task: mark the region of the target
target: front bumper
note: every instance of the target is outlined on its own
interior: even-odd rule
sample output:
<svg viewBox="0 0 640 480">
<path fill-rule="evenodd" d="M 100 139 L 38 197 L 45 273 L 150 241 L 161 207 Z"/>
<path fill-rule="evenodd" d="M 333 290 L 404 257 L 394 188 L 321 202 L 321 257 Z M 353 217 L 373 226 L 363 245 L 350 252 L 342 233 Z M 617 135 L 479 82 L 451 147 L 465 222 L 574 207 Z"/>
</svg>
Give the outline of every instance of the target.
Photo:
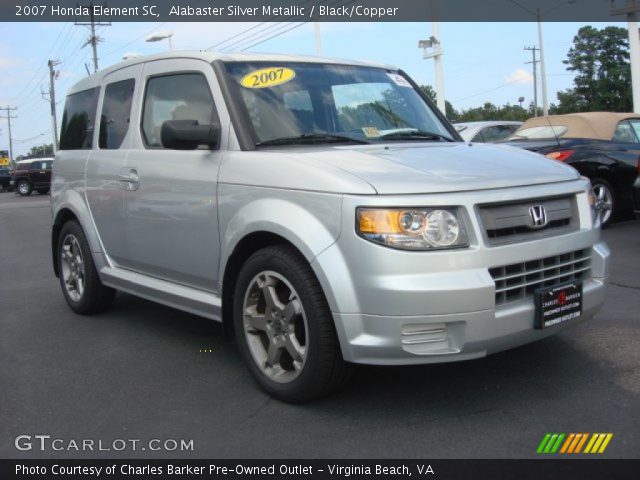
<svg viewBox="0 0 640 480">
<path fill-rule="evenodd" d="M 533 328 L 535 311 L 534 302 L 532 297 L 493 308 L 462 313 L 414 316 L 401 316 L 334 313 L 334 320 L 340 331 L 342 352 L 345 360 L 356 363 L 387 365 L 438 363 L 473 359 L 542 339 L 591 318 L 600 310 L 605 298 L 606 276 L 594 277 L 583 282 L 583 311 L 579 318 L 542 330 Z M 610 253 L 604 242 L 593 247 L 592 258 L 594 274 L 603 274 L 607 271 Z M 464 275 L 478 276 L 478 272 L 468 272 L 459 278 L 461 284 L 465 283 Z"/>
</svg>

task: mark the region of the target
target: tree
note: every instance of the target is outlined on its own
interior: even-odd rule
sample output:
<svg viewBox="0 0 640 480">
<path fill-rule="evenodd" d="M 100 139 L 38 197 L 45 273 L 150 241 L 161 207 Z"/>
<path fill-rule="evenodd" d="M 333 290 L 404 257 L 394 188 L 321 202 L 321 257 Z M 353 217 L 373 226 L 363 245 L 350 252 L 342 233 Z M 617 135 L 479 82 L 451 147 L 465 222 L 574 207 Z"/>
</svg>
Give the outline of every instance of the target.
<svg viewBox="0 0 640 480">
<path fill-rule="evenodd" d="M 449 101 L 445 100 L 445 107 L 446 113 L 445 115 L 449 121 L 454 122 L 458 121 L 458 113 L 453 106 Z M 437 101 L 435 89 L 430 85 L 421 85 L 420 88 L 429 98 L 435 105 Z"/>
<path fill-rule="evenodd" d="M 632 111 L 631 76 L 629 60 L 629 50 L 627 30 L 620 27 L 609 26 L 602 29 L 598 29 L 591 26 L 585 26 L 580 29 L 574 39 L 574 44 L 569 51 L 564 62 L 567 66 L 567 70 L 576 74 L 573 88 L 558 93 L 559 105 L 553 109 L 555 113 L 564 113 L 588 111 L 614 111 L 627 112 Z"/>
<path fill-rule="evenodd" d="M 496 120 L 515 121 L 523 121 L 533 116 L 533 107 L 527 110 L 518 105 L 512 105 L 508 104 L 501 106 L 497 106 L 490 102 L 485 102 L 483 106 L 460 111 L 456 121 L 464 122 Z"/>
<path fill-rule="evenodd" d="M 31 147 L 31 148 L 27 154 L 19 156 L 15 159 L 18 161 L 23 159 L 43 157 L 53 156 L 53 144 L 43 144 L 36 146 Z"/>
</svg>

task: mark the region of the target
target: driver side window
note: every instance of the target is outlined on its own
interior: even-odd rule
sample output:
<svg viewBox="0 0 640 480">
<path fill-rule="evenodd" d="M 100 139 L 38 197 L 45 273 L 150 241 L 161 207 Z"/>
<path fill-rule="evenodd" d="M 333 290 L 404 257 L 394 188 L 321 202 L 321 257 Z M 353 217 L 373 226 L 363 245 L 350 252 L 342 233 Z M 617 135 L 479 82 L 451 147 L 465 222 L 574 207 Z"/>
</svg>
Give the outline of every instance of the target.
<svg viewBox="0 0 640 480">
<path fill-rule="evenodd" d="M 150 78 L 147 83 L 144 99 L 144 106 L 142 122 L 142 129 L 145 142 L 148 147 L 162 147 L 161 138 L 161 130 L 163 122 L 171 120 L 196 120 L 200 125 L 213 123 L 215 113 L 213 99 L 205 76 L 200 73 L 184 73 Z"/>
</svg>

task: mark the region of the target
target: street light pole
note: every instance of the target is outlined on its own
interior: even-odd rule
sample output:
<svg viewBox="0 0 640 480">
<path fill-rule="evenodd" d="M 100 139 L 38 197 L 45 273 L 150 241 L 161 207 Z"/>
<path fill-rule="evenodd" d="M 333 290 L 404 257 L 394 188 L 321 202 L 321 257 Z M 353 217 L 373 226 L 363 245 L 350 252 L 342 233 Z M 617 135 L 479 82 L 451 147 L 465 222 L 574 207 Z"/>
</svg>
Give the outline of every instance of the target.
<svg viewBox="0 0 640 480">
<path fill-rule="evenodd" d="M 434 57 L 435 81 L 436 97 L 438 109 L 444 114 L 446 115 L 446 106 L 444 88 L 444 84 L 442 62 L 441 55 L 442 57 L 442 50 L 440 40 L 439 25 L 439 21 L 433 21 L 432 34 L 435 39 L 435 53 Z"/>
<path fill-rule="evenodd" d="M 315 43 L 316 55 L 321 56 L 323 55 L 321 41 L 321 37 L 320 26 L 319 22 L 314 22 L 315 39 Z"/>
<path fill-rule="evenodd" d="M 548 116 L 548 98 L 547 94 L 546 71 L 544 52 L 543 39 L 541 16 L 541 13 L 539 7 L 536 11 L 538 29 L 539 43 L 540 61 L 541 83 L 543 106 L 543 116 Z"/>
</svg>

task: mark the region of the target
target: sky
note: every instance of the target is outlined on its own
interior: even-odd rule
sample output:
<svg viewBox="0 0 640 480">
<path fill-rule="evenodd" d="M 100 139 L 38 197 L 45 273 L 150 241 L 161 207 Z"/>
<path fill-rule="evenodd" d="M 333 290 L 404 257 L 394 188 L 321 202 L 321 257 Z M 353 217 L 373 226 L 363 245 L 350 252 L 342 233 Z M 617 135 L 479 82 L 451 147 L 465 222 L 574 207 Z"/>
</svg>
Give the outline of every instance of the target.
<svg viewBox="0 0 640 480">
<path fill-rule="evenodd" d="M 26 153 L 31 146 L 52 142 L 49 102 L 42 98 L 41 89 L 48 91 L 48 59 L 58 59 L 60 73 L 56 83 L 58 122 L 59 127 L 66 91 L 77 81 L 87 75 L 85 64 L 93 72 L 91 46 L 82 47 L 89 35 L 88 28 L 68 23 L 0 23 L 0 106 L 10 105 L 19 108 L 13 113 L 12 130 L 14 156 Z M 518 104 L 518 97 L 525 96 L 525 106 L 533 99 L 533 81 L 531 73 L 531 52 L 523 50 L 525 46 L 538 46 L 537 25 L 533 23 L 465 23 L 445 22 L 440 24 L 445 88 L 445 97 L 458 110 L 480 106 L 485 102 Z M 314 27 L 310 22 L 294 29 L 297 24 L 211 23 L 115 23 L 110 26 L 101 28 L 98 33 L 103 40 L 98 47 L 99 67 L 103 68 L 118 63 L 126 53 L 148 54 L 161 52 L 169 48 L 166 40 L 154 43 L 144 42 L 150 33 L 173 32 L 173 50 L 214 48 L 223 51 L 244 50 L 248 51 L 316 55 Z M 320 27 L 323 56 L 383 62 L 402 68 L 420 84 L 434 84 L 433 60 L 422 60 L 422 50 L 418 48 L 418 41 L 432 34 L 432 23 L 321 23 Z M 555 103 L 557 92 L 571 87 L 573 76 L 562 62 L 571 46 L 573 38 L 583 23 L 544 23 L 543 27 L 549 103 Z M 8 132 L 6 120 L 0 120 L 0 150 L 8 150 Z M 589 23 L 599 29 L 609 24 L 626 27 L 625 22 Z"/>
</svg>

